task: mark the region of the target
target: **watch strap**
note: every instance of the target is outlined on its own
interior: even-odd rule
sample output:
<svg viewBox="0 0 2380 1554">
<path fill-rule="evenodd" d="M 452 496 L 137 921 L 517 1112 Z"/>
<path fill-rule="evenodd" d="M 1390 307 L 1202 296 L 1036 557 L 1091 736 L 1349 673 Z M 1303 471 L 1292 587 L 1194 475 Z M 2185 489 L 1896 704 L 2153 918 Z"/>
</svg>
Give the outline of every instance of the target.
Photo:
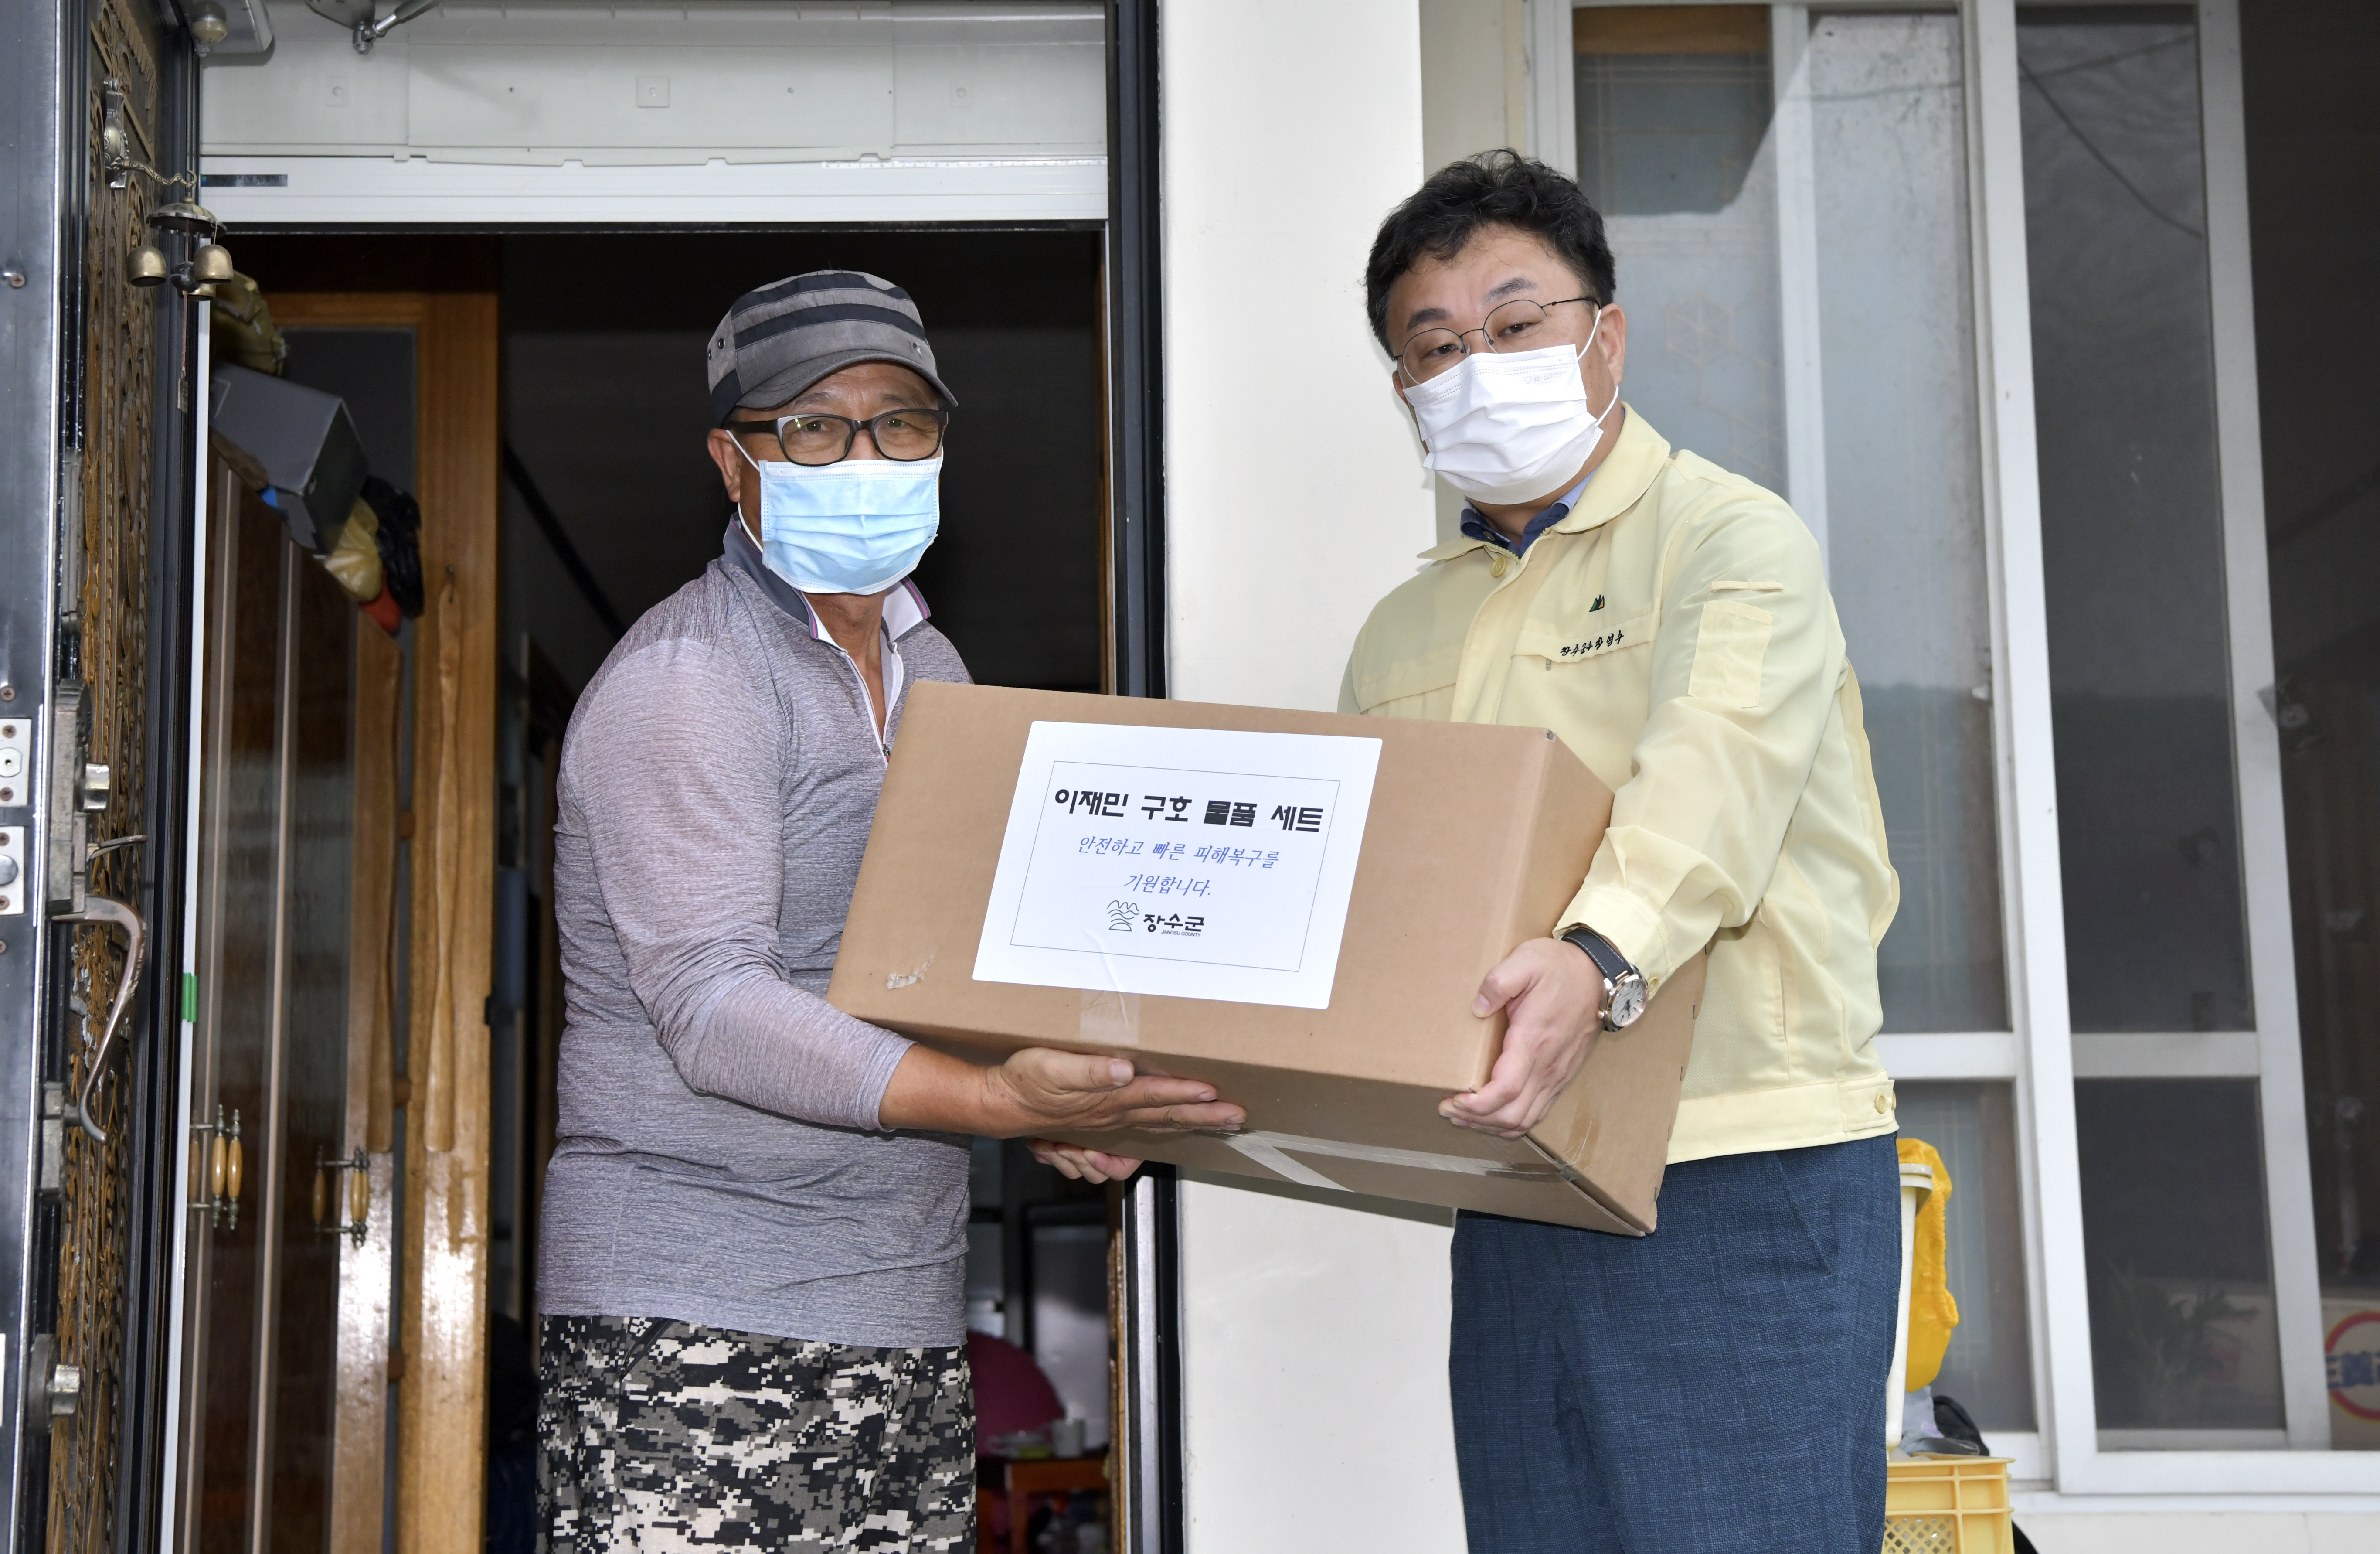
<svg viewBox="0 0 2380 1554">
<path fill-rule="evenodd" d="M 1585 951 L 1608 981 L 1617 983 L 1624 976 L 1635 972 L 1635 967 L 1607 939 L 1588 927 L 1581 926 L 1568 931 L 1561 937 Z"/>
</svg>

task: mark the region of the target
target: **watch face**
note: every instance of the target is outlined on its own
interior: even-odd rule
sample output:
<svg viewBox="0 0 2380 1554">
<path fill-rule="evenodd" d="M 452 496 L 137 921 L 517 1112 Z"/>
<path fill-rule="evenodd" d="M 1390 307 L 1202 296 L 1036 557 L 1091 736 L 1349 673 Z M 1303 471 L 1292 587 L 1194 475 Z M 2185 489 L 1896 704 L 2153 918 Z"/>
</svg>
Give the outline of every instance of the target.
<svg viewBox="0 0 2380 1554">
<path fill-rule="evenodd" d="M 1636 1022 L 1643 1013 L 1646 1003 L 1645 988 L 1641 979 L 1630 975 L 1612 989 L 1607 1023 L 1614 1030 L 1625 1029 Z"/>
</svg>

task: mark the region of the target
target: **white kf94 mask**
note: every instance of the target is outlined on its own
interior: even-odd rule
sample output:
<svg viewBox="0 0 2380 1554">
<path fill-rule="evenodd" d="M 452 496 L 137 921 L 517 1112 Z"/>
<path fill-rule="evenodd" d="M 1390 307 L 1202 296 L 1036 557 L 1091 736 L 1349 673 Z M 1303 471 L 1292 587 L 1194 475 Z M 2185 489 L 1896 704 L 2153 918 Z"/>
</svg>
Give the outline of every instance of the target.
<svg viewBox="0 0 2380 1554">
<path fill-rule="evenodd" d="M 1552 495 L 1582 467 L 1599 443 L 1604 421 L 1618 400 L 1617 389 L 1601 413 L 1591 412 L 1578 363 L 1600 329 L 1600 310 L 1585 348 L 1560 346 L 1513 353 L 1474 351 L 1449 371 L 1402 390 L 1426 445 L 1425 467 L 1443 476 L 1467 498 L 1492 503 L 1517 503 Z"/>
<path fill-rule="evenodd" d="M 890 588 L 912 572 L 939 531 L 939 479 L 943 455 L 913 461 L 845 459 L 824 467 L 753 459 L 738 442 L 737 449 L 759 475 L 762 558 L 770 570 L 801 592 L 873 595 Z"/>
</svg>

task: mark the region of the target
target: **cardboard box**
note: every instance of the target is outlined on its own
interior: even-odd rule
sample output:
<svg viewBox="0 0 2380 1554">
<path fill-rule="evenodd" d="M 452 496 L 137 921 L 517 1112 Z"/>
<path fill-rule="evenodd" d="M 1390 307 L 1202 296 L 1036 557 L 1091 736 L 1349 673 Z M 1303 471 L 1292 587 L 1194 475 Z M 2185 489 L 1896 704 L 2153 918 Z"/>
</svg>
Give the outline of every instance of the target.
<svg viewBox="0 0 2380 1554">
<path fill-rule="evenodd" d="M 1702 957 L 1679 969 L 1634 1028 L 1599 1039 L 1582 1071 L 1530 1138 L 1512 1142 L 1452 1126 L 1436 1113 L 1443 1096 L 1484 1083 L 1500 1046 L 1504 1021 L 1470 1013 L 1478 982 L 1516 944 L 1549 932 L 1584 876 L 1609 818 L 1612 794 L 1548 731 L 929 683 L 911 688 L 832 980 L 830 1001 L 856 1016 L 987 1062 L 1026 1045 L 1123 1055 L 1146 1070 L 1204 1079 L 1248 1111 L 1243 1134 L 1108 1133 L 1069 1141 L 1175 1164 L 1630 1234 L 1650 1231 L 1701 989 Z M 1333 870 L 1346 907 L 1332 918 Z"/>
</svg>

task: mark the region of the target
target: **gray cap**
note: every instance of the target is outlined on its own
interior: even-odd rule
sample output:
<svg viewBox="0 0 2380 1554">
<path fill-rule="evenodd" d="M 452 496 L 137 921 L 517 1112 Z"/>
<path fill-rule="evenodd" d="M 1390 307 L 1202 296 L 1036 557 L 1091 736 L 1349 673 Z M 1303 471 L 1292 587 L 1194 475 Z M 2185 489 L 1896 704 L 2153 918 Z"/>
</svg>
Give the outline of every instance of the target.
<svg viewBox="0 0 2380 1554">
<path fill-rule="evenodd" d="M 948 410 L 956 399 L 939 377 L 918 312 L 906 292 L 878 276 L 856 271 L 823 270 L 797 275 L 747 293 L 725 314 L 708 343 L 707 362 L 714 420 L 722 425 L 736 408 L 764 408 L 784 404 L 832 372 L 861 361 L 886 361 L 908 367 L 924 377 Z"/>
</svg>

